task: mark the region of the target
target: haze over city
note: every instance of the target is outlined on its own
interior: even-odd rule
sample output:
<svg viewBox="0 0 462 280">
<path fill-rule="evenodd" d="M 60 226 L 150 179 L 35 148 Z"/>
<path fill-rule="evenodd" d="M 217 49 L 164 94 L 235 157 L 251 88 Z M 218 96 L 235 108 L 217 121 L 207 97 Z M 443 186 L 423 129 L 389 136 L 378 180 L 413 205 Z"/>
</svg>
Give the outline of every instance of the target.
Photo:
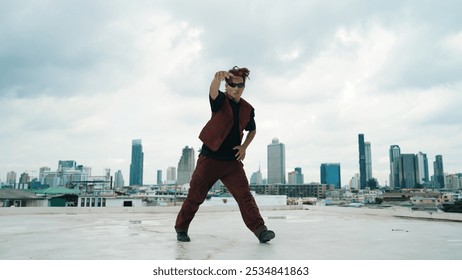
<svg viewBox="0 0 462 280">
<path fill-rule="evenodd" d="M 257 136 L 249 148 L 244 163 L 249 176 L 260 168 L 266 178 L 267 146 L 275 136 L 286 146 L 286 173 L 300 166 L 307 182 L 318 182 L 320 164 L 331 162 L 341 163 L 343 185 L 359 171 L 357 134 L 362 133 L 371 145 L 373 175 L 383 186 L 389 179 L 389 147 L 398 144 L 402 153 L 426 153 L 430 164 L 437 155 L 443 155 L 445 173 L 462 172 L 462 123 L 462 94 L 462 24 L 459 13 L 462 3 L 458 1 L 293 1 L 249 1 L 217 2 L 203 1 L 90 1 L 1 1 L 0 9 L 0 108 L 2 115 L 0 125 L 0 181 L 4 181 L 8 171 L 20 173 L 46 166 L 56 170 L 58 160 L 75 160 L 79 164 L 91 167 L 94 175 L 102 174 L 106 167 L 113 173 L 120 169 L 128 182 L 132 139 L 142 139 L 144 154 L 144 182 L 156 183 L 156 171 L 177 165 L 185 146 L 200 148 L 199 131 L 209 118 L 208 88 L 215 72 L 229 69 L 236 65 L 249 68 L 251 72 L 243 97 L 255 107 Z"/>
</svg>

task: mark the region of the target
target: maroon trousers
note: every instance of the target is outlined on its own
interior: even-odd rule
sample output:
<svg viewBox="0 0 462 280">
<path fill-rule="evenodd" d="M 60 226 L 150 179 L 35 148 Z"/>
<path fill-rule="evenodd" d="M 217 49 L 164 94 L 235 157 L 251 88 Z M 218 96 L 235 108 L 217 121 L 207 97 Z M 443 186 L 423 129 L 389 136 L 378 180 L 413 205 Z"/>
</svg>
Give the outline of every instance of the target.
<svg viewBox="0 0 462 280">
<path fill-rule="evenodd" d="M 176 220 L 175 229 L 178 232 L 188 232 L 189 226 L 200 206 L 204 201 L 210 188 L 214 185 L 216 181 L 221 180 L 236 200 L 239 206 L 240 212 L 246 226 L 258 237 L 261 232 L 267 229 L 261 216 L 255 200 L 250 191 L 249 184 L 241 161 L 227 161 L 217 160 L 200 155 L 197 161 L 197 165 L 190 181 L 190 187 L 187 198 L 184 202 Z"/>
</svg>

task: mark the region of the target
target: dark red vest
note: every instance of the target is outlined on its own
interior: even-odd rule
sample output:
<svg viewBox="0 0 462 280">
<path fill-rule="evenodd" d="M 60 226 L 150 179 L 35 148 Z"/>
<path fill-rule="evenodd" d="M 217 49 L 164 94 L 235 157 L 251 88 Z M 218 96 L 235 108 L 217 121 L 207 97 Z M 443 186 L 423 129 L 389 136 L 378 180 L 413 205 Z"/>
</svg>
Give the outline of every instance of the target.
<svg viewBox="0 0 462 280">
<path fill-rule="evenodd" d="M 213 151 L 217 151 L 223 142 L 230 132 L 232 128 L 234 120 L 233 115 L 233 111 L 230 102 L 235 102 L 230 100 L 227 94 L 226 95 L 225 99 L 220 109 L 216 112 L 212 112 L 211 118 L 200 132 L 199 139 L 208 147 Z M 239 102 L 239 127 L 241 142 L 243 137 L 243 131 L 248 123 L 251 119 L 251 114 L 253 107 L 247 102 L 241 98 Z"/>
</svg>

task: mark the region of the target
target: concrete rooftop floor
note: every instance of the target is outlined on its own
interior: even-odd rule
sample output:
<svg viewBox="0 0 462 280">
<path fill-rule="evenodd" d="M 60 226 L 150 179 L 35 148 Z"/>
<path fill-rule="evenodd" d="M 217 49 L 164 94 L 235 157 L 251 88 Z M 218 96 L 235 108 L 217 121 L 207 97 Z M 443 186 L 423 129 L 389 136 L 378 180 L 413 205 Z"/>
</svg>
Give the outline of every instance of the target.
<svg viewBox="0 0 462 280">
<path fill-rule="evenodd" d="M 236 207 L 201 207 L 190 228 L 191 243 L 182 243 L 177 241 L 173 226 L 179 207 L 161 207 L 159 211 L 141 212 L 127 212 L 111 209 L 91 213 L 67 211 L 63 208 L 64 213 L 47 213 L 41 214 L 29 213 L 13 214 L 0 211 L 0 260 L 6 260 L 462 260 L 462 226 L 461 222 L 435 221 L 395 217 L 377 212 L 373 215 L 358 208 L 309 207 L 305 209 L 282 208 L 274 210 L 270 207 L 259 207 L 268 227 L 276 232 L 276 238 L 266 244 L 260 244 L 254 235 L 246 228 Z"/>
</svg>

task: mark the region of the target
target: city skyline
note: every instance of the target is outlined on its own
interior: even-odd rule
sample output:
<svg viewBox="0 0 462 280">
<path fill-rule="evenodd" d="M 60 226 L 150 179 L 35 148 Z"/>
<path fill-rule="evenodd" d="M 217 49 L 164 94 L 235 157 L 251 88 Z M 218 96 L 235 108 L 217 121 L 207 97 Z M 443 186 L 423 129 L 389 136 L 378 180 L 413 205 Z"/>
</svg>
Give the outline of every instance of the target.
<svg viewBox="0 0 462 280">
<path fill-rule="evenodd" d="M 319 164 L 326 162 L 340 162 L 342 167 L 342 181 L 345 185 L 358 171 L 357 133 L 364 133 L 371 144 L 373 176 L 382 185 L 389 181 L 389 146 L 397 144 L 407 153 L 423 152 L 433 161 L 436 155 L 443 155 L 445 173 L 456 173 L 462 171 L 462 110 L 462 76 L 462 22 L 458 11 L 462 10 L 462 1 L 416 1 L 359 2 L 354 0 L 332 3 L 314 0 L 294 1 L 289 5 L 281 1 L 237 1 L 239 21 L 226 3 L 162 1 L 126 2 L 113 1 L 72 2 L 51 0 L 46 2 L 22 1 L 0 2 L 1 31 L 0 40 L 0 107 L 3 119 L 0 123 L 0 179 L 5 182 L 8 171 L 24 172 L 46 166 L 54 169 L 57 161 L 71 159 L 91 167 L 95 174 L 104 174 L 104 169 L 121 170 L 125 180 L 129 182 L 130 146 L 131 139 L 143 139 L 145 183 L 156 182 L 157 170 L 165 171 L 168 166 L 176 166 L 183 146 L 187 145 L 196 151 L 200 148 L 199 131 L 210 117 L 208 90 L 215 71 L 229 69 L 236 65 L 250 69 L 250 77 L 242 97 L 254 106 L 257 134 L 247 151 L 244 166 L 249 176 L 261 166 L 261 173 L 267 175 L 267 145 L 275 136 L 286 145 L 286 172 L 301 166 L 306 182 L 319 181 Z M 220 15 L 221 25 L 215 19 L 204 14 Z"/>
<path fill-rule="evenodd" d="M 435 180 L 441 184 L 444 182 L 444 174 L 453 174 L 462 173 L 462 170 L 454 172 L 447 172 L 441 173 L 443 168 L 443 155 L 435 155 L 435 159 L 433 168 L 429 166 L 428 162 L 427 155 L 421 151 L 415 154 L 409 153 L 401 153 L 400 145 L 390 145 L 389 150 L 389 159 L 388 174 L 390 181 L 386 180 L 386 186 L 392 186 L 391 179 L 393 176 L 393 171 L 397 168 L 398 164 L 394 159 L 400 159 L 402 155 L 416 157 L 414 158 L 424 157 L 425 161 L 421 163 L 426 165 L 424 169 L 416 163 L 418 167 L 413 167 L 410 169 L 415 169 L 415 183 L 423 183 L 419 180 L 432 181 L 429 179 L 435 175 Z M 169 165 L 165 165 L 163 169 L 158 169 L 153 171 L 153 181 L 146 181 L 144 173 L 141 179 L 146 185 L 159 183 L 159 170 L 161 175 L 165 171 L 165 177 L 161 176 L 162 181 L 170 184 L 174 181 L 168 178 L 178 176 L 181 180 L 180 184 L 185 184 L 185 181 L 191 176 L 194 169 L 196 159 L 194 147 L 185 146 L 179 154 L 178 159 L 178 170 L 181 174 L 171 175 L 171 169 L 176 171 L 177 167 Z M 22 173 L 26 173 L 32 178 L 39 178 L 43 168 L 52 173 L 59 171 L 63 165 L 68 164 L 76 165 L 76 160 L 59 160 L 56 170 L 49 166 L 41 166 L 34 170 L 26 170 L 23 172 L 12 170 L 7 171 L 3 180 L 0 173 L 0 183 L 7 183 L 11 172 L 15 173 L 16 182 L 18 182 Z M 272 143 L 267 145 L 267 157 L 270 158 L 270 151 L 280 154 L 285 154 L 285 147 L 284 143 L 280 143 L 278 138 L 273 138 Z M 132 158 L 134 153 L 135 162 L 140 156 L 144 162 L 144 154 L 142 151 L 142 139 L 132 140 Z M 338 170 L 340 177 L 341 186 L 347 186 L 352 177 L 360 173 L 360 165 L 358 165 L 357 173 L 345 175 L 343 171 Z M 110 167 L 106 167 L 101 172 L 97 171 L 93 175 L 101 175 L 109 169 L 115 181 L 117 176 L 123 180 L 124 172 L 120 170 L 115 170 Z M 304 183 L 322 183 L 322 169 L 324 165 L 333 165 L 330 163 L 320 163 L 321 171 L 318 167 L 318 177 L 312 180 L 308 180 L 304 179 Z M 306 178 L 302 167 L 284 168 L 286 178 L 294 174 L 294 170 Z M 250 181 L 255 172 L 260 173 L 263 180 L 268 180 L 268 174 L 263 173 L 259 164 L 258 170 L 245 170 Z M 79 167 L 89 169 L 88 174 L 92 174 L 93 167 L 85 164 Z M 358 139 L 364 140 L 364 135 L 358 133 Z M 284 156 L 284 159 L 276 158 L 284 165 L 286 160 Z M 141 162 L 141 172 L 142 174 L 145 166 Z M 379 186 L 385 186 L 379 179 Z M 368 144 L 370 150 L 371 142 L 363 142 Z M 136 183 L 132 183 L 128 185 L 143 185 Z M 341 163 L 333 163 L 340 167 Z M 437 174 L 433 174 L 435 166 Z M 403 187 L 400 182 L 396 186 Z M 424 176 L 418 173 L 425 172 Z M 396 175 L 398 181 L 402 180 Z M 397 169 L 396 174 L 401 173 Z M 374 177 L 370 179 L 378 179 Z"/>
</svg>

